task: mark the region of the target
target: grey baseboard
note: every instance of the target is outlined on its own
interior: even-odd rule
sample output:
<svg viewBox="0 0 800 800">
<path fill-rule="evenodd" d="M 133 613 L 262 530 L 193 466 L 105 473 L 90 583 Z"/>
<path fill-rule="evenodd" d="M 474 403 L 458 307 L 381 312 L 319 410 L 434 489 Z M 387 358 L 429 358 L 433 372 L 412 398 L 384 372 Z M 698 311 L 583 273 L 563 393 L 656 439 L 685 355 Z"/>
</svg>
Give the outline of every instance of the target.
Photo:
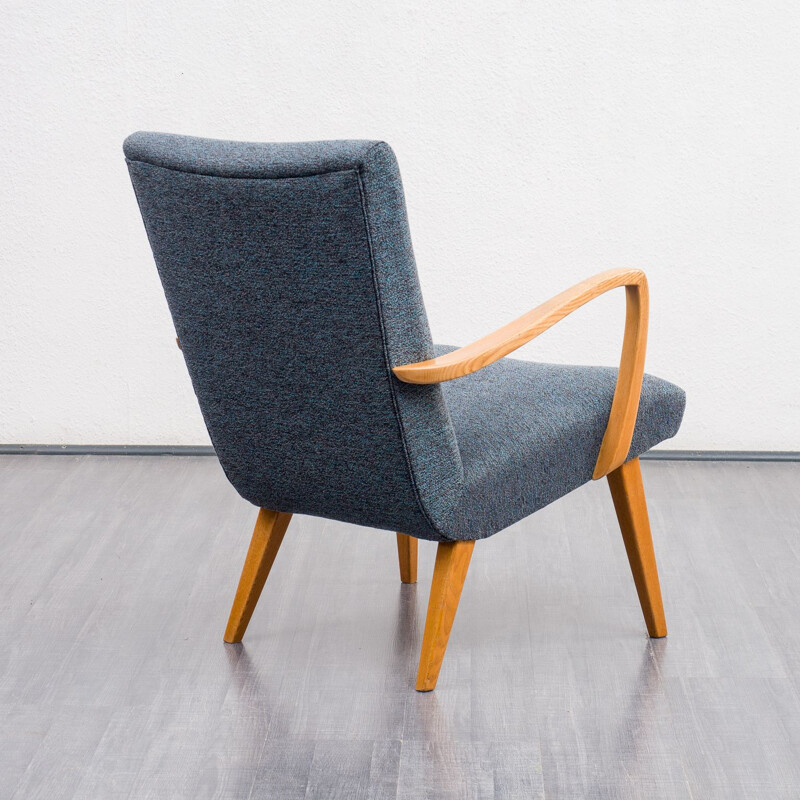
<svg viewBox="0 0 800 800">
<path fill-rule="evenodd" d="M 149 445 L 63 445 L 41 444 L 0 444 L 0 455 L 18 454 L 23 455 L 64 455 L 77 456 L 82 455 L 131 456 L 214 456 L 214 449 L 210 446 Z M 673 450 L 665 449 L 650 451 L 641 456 L 643 460 L 693 461 L 743 461 L 766 462 L 800 462 L 800 451 L 752 451 L 730 450 Z"/>
<path fill-rule="evenodd" d="M 0 446 L 0 454 L 63 455 L 75 456 L 80 455 L 91 455 L 122 456 L 126 455 L 141 456 L 211 456 L 215 455 L 214 449 L 210 446 L 150 445 L 62 445 L 40 444 L 8 444 Z"/>
<path fill-rule="evenodd" d="M 640 456 L 642 460 L 709 461 L 743 461 L 766 462 L 800 462 L 800 451 L 752 451 L 730 450 L 652 450 Z"/>
</svg>

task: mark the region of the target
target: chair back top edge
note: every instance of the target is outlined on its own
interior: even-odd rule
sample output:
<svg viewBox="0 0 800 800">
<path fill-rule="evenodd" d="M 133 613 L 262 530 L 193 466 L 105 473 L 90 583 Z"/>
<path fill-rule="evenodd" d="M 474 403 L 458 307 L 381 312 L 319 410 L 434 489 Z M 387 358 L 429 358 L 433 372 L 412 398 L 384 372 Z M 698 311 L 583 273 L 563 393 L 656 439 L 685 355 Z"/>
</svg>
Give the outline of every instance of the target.
<svg viewBox="0 0 800 800">
<path fill-rule="evenodd" d="M 276 179 L 311 176 L 322 173 L 359 169 L 372 148 L 386 143 L 370 140 L 340 140 L 293 142 L 244 142 L 144 131 L 138 131 L 127 137 L 123 144 L 123 150 L 128 161 L 138 161 L 169 169 L 190 173 L 232 178 Z"/>
</svg>

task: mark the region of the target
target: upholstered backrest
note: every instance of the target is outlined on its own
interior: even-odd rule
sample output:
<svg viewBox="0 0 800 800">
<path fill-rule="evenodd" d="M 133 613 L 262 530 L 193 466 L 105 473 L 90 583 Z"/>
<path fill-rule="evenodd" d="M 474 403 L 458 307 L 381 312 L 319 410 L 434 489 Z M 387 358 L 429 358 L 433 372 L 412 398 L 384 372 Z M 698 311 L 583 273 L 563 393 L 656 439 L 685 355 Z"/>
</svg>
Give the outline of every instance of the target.
<svg viewBox="0 0 800 800">
<path fill-rule="evenodd" d="M 464 478 L 457 445 L 440 387 L 405 385 L 392 376 L 391 366 L 433 357 L 432 346 L 414 263 L 399 172 L 392 150 L 383 142 L 350 141 L 274 144 L 241 143 L 141 132 L 127 138 L 124 149 L 139 205 L 181 346 L 210 436 L 225 472 L 240 494 L 258 506 L 327 517 L 436 538 L 435 524 L 456 501 Z"/>
</svg>

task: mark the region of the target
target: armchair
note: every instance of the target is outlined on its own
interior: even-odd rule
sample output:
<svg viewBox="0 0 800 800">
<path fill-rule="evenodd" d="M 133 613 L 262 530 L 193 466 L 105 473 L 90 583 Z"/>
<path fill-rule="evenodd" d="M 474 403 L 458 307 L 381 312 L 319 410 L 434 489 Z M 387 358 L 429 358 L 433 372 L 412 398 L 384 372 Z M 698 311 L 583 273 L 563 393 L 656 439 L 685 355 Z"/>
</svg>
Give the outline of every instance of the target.
<svg viewBox="0 0 800 800">
<path fill-rule="evenodd" d="M 679 387 L 644 373 L 648 310 L 647 280 L 640 270 L 610 270 L 583 281 L 487 336 L 459 349 L 432 345 L 418 283 L 397 162 L 386 143 L 365 141 L 254 144 L 139 132 L 123 144 L 129 170 L 179 340 L 209 433 L 223 469 L 238 492 L 260 509 L 224 637 L 226 642 L 241 642 L 294 512 L 310 514 L 396 532 L 401 582 L 416 582 L 417 539 L 436 541 L 438 546 L 416 687 L 429 692 L 436 685 L 475 542 L 499 532 L 592 479 L 607 477 L 649 635 L 667 635 L 638 456 L 678 431 L 686 399 Z M 505 357 L 598 295 L 624 286 L 628 308 L 619 369 L 540 364 Z"/>
</svg>

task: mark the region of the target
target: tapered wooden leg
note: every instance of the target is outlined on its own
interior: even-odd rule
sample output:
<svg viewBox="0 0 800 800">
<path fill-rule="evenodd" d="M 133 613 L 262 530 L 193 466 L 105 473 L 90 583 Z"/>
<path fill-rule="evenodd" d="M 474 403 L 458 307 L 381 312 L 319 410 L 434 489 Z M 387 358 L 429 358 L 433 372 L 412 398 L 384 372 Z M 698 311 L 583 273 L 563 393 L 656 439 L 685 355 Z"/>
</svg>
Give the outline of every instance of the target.
<svg viewBox="0 0 800 800">
<path fill-rule="evenodd" d="M 638 457 L 626 463 L 610 473 L 607 477 L 627 553 L 639 599 L 649 634 L 653 638 L 666 637 L 667 631 L 646 503 Z"/>
<path fill-rule="evenodd" d="M 435 688 L 464 583 L 474 546 L 474 541 L 439 542 L 436 558 L 419 665 L 416 687 L 417 691 L 426 692 Z"/>
<path fill-rule="evenodd" d="M 418 540 L 414 537 L 397 532 L 397 542 L 400 572 L 401 582 L 410 584 L 417 583 Z"/>
<path fill-rule="evenodd" d="M 224 637 L 224 642 L 233 643 L 241 641 L 257 603 L 281 544 L 292 515 L 288 513 L 278 512 L 261 508 L 259 513 L 235 597 Z"/>
</svg>

